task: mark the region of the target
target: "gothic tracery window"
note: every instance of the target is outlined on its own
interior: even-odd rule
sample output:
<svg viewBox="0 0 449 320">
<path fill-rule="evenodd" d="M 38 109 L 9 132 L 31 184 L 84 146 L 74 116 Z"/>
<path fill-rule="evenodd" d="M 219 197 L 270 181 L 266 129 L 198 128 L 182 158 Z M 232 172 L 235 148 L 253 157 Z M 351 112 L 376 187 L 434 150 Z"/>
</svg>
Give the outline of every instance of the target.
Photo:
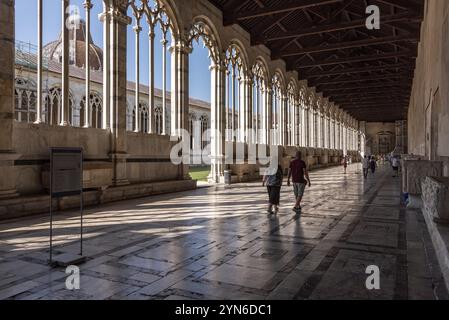
<svg viewBox="0 0 449 320">
<path fill-rule="evenodd" d="M 90 122 L 92 128 L 102 128 L 102 115 L 103 109 L 102 102 L 102 98 L 99 93 L 94 92 L 90 94 Z M 82 128 L 85 124 L 85 102 L 86 98 L 85 95 L 80 103 L 79 117 L 80 119 L 79 124 Z"/>
<path fill-rule="evenodd" d="M 36 84 L 31 80 L 29 80 L 18 77 L 15 81 L 15 120 L 22 122 L 34 122 L 36 119 Z"/>
<path fill-rule="evenodd" d="M 286 140 L 287 145 L 293 145 L 297 144 L 297 130 L 299 130 L 299 124 L 297 120 L 298 119 L 297 100 L 296 87 L 294 83 L 290 82 L 287 89 L 287 113 L 286 117 L 287 125 L 287 142 Z"/>
<path fill-rule="evenodd" d="M 228 130 L 227 141 L 244 141 L 240 131 L 241 127 L 240 123 L 243 115 L 243 107 L 241 98 L 243 89 L 244 68 L 240 51 L 237 46 L 231 45 L 226 52 L 226 62 L 227 66 L 226 75 L 226 109 L 227 115 L 226 120 L 226 129 Z"/>
<path fill-rule="evenodd" d="M 272 80 L 272 127 L 273 130 L 272 139 L 273 144 L 277 145 L 281 145 L 281 136 L 284 132 L 281 132 L 281 111 L 283 107 L 283 94 L 281 81 L 279 75 L 275 74 Z"/>
<path fill-rule="evenodd" d="M 253 126 L 255 133 L 257 143 L 266 143 L 264 136 L 263 130 L 266 129 L 263 123 L 264 115 L 264 109 L 266 105 L 265 95 L 266 91 L 266 82 L 265 71 L 263 66 L 258 60 L 252 69 L 252 75 L 253 77 L 252 86 L 253 116 Z"/>
<path fill-rule="evenodd" d="M 170 123 L 165 121 L 159 122 L 156 120 L 157 114 L 151 114 L 151 110 L 156 110 L 155 100 L 156 86 L 160 86 L 162 105 L 159 107 L 163 118 L 170 119 L 169 115 L 168 98 L 167 94 L 170 89 L 170 84 L 168 76 L 171 69 L 171 63 L 170 56 L 173 57 L 168 50 L 168 46 L 175 40 L 173 37 L 173 23 L 166 11 L 165 5 L 161 1 L 155 0 L 129 0 L 128 15 L 133 17 L 132 28 L 134 32 L 134 51 L 135 55 L 134 59 L 135 71 L 134 69 L 135 84 L 134 105 L 136 110 L 133 112 L 139 114 L 133 126 L 135 131 L 162 134 L 169 134 L 170 127 Z M 148 69 L 142 72 L 140 62 L 144 59 L 148 61 Z M 147 96 L 148 101 L 145 102 L 146 109 L 139 110 L 143 105 L 141 102 L 143 93 Z M 148 81 L 148 92 L 142 92 L 141 83 Z M 143 39 L 148 45 L 141 45 Z M 140 77 L 148 75 L 148 79 Z M 155 122 L 151 121 L 154 116 Z"/>
</svg>

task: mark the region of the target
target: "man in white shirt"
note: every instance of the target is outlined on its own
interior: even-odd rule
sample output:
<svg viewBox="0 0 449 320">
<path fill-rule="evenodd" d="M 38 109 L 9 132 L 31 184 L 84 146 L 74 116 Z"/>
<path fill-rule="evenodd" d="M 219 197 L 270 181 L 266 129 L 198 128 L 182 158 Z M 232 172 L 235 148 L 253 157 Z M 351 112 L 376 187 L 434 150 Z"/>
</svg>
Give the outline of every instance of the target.
<svg viewBox="0 0 449 320">
<path fill-rule="evenodd" d="M 392 160 L 392 165 L 394 172 L 394 177 L 398 177 L 399 175 L 399 159 L 397 157 L 393 157 Z"/>
<path fill-rule="evenodd" d="M 362 160 L 363 174 L 365 179 L 367 178 L 369 169 L 369 161 L 366 155 L 365 155 L 363 159 Z"/>
</svg>

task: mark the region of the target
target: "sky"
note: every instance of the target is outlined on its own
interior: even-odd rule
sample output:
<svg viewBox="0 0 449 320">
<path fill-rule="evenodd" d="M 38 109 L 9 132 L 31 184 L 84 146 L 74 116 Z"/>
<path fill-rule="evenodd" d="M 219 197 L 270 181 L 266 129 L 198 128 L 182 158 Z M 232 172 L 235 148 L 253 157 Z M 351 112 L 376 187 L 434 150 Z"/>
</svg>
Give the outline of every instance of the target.
<svg viewBox="0 0 449 320">
<path fill-rule="evenodd" d="M 210 70 L 209 72 L 210 61 L 208 50 L 204 48 L 202 42 L 194 44 L 194 49 L 189 59 L 190 96 L 199 99 L 210 102 Z M 15 0 L 16 12 L 16 39 L 33 45 L 37 45 L 37 0 Z M 43 0 L 43 39 L 44 45 L 58 38 L 61 28 L 61 0 Z M 140 83 L 147 85 L 149 77 L 149 66 L 148 51 L 149 47 L 148 34 L 148 26 L 143 22 L 140 37 Z M 94 5 L 91 11 L 91 33 L 94 43 L 101 48 L 103 48 L 103 27 L 97 16 L 102 12 L 102 0 L 92 0 Z M 128 80 L 135 81 L 135 33 L 132 28 L 132 26 L 128 26 L 127 39 L 127 76 Z M 162 59 L 163 55 L 162 46 L 160 42 L 162 38 L 162 32 L 156 27 L 155 48 L 155 84 L 157 88 L 162 88 Z M 85 10 L 82 4 L 85 0 L 70 0 L 70 5 L 78 7 L 81 18 L 85 19 Z M 170 60 L 169 53 L 167 53 L 167 90 L 170 90 Z M 170 34 L 167 39 L 170 43 L 171 39 Z"/>
</svg>

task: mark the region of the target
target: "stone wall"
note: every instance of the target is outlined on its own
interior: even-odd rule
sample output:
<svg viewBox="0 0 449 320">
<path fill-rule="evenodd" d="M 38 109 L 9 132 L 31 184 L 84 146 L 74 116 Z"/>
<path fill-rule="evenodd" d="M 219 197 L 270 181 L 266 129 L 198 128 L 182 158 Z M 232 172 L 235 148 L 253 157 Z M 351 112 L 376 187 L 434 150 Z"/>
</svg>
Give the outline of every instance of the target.
<svg viewBox="0 0 449 320">
<path fill-rule="evenodd" d="M 395 134 L 396 130 L 395 123 L 367 122 L 366 125 L 366 152 L 368 155 L 375 154 L 387 153 L 393 151 L 396 140 Z M 386 137 L 385 133 L 390 133 L 392 134 L 391 138 L 391 142 L 392 146 L 387 149 L 392 149 L 387 152 L 380 152 L 384 150 L 379 150 L 379 140 L 381 137 L 379 134 Z"/>
<path fill-rule="evenodd" d="M 409 153 L 423 156 L 430 160 L 439 160 L 444 161 L 444 176 L 449 175 L 449 73 L 449 0 L 427 0 L 425 8 L 424 19 L 421 30 L 421 40 L 419 47 L 410 105 L 408 115 Z"/>
</svg>

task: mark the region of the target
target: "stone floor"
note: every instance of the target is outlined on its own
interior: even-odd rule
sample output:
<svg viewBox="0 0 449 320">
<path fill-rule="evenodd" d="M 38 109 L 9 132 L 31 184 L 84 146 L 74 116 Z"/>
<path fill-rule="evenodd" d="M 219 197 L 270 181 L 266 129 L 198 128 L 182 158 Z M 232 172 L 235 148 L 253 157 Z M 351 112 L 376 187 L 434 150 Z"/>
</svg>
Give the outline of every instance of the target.
<svg viewBox="0 0 449 320">
<path fill-rule="evenodd" d="M 405 210 L 400 204 L 400 179 L 391 177 L 390 169 L 382 166 L 377 174 L 364 181 L 359 165 L 352 165 L 345 176 L 339 167 L 312 172 L 313 187 L 306 191 L 303 214 L 297 217 L 292 213 L 293 195 L 290 188 L 283 187 L 281 213 L 277 216 L 268 216 L 265 211 L 266 195 L 260 184 L 242 184 L 226 188 L 220 187 L 202 188 L 194 191 L 123 202 L 90 209 L 86 212 L 84 250 L 90 260 L 81 266 L 81 289 L 76 291 L 67 291 L 65 269 L 50 269 L 46 263 L 49 253 L 49 230 L 48 215 L 0 223 L 0 299 L 447 299 L 448 297 L 421 212 Z M 56 251 L 78 253 L 77 233 L 80 220 L 75 211 L 57 214 L 55 237 Z M 381 290 L 368 291 L 365 286 L 366 268 L 370 265 L 379 265 Z"/>
</svg>

